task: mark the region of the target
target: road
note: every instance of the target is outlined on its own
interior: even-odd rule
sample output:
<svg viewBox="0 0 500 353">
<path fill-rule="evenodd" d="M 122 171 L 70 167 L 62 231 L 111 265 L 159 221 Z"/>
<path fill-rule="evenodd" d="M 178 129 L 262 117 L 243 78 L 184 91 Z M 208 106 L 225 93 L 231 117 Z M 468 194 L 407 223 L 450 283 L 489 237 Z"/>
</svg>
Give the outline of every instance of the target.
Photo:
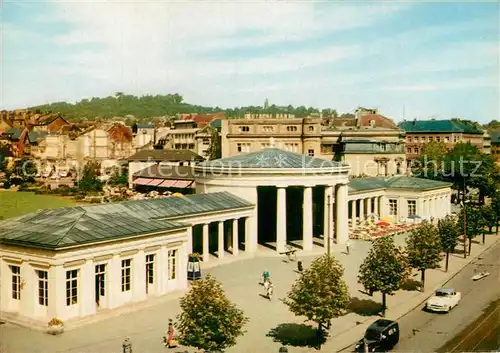
<svg viewBox="0 0 500 353">
<path fill-rule="evenodd" d="M 393 352 L 427 352 L 440 351 L 444 352 L 479 351 L 495 350 L 499 348 L 500 308 L 496 302 L 500 297 L 500 244 L 496 243 L 480 257 L 467 266 L 443 287 L 454 288 L 462 293 L 462 299 L 459 305 L 449 313 L 445 314 L 429 313 L 422 310 L 423 305 L 407 314 L 399 320 L 401 335 L 399 344 L 394 348 Z M 475 282 L 470 279 L 475 273 L 484 270 L 490 272 L 489 276 Z M 483 246 L 477 243 L 472 246 Z"/>
</svg>

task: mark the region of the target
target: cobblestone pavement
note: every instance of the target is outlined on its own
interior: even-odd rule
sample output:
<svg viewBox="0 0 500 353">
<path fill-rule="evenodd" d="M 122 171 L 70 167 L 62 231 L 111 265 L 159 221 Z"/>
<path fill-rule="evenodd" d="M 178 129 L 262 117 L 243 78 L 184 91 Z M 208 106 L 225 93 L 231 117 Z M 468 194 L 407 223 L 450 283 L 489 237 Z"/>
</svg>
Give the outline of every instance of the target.
<svg viewBox="0 0 500 353">
<path fill-rule="evenodd" d="M 230 264 L 213 267 L 203 272 L 212 274 L 222 282 L 229 298 L 244 310 L 250 320 L 246 327 L 247 333 L 238 340 L 238 345 L 227 350 L 227 353 L 252 353 L 277 352 L 281 344 L 267 334 L 282 324 L 278 340 L 288 344 L 290 353 L 309 352 L 315 349 L 302 345 L 314 336 L 314 323 L 307 322 L 301 317 L 295 317 L 279 299 L 284 297 L 298 275 L 295 271 L 297 267 L 297 262 L 286 262 L 283 257 L 271 256 L 259 256 L 251 259 L 236 261 Z M 179 314 L 178 296 L 136 310 L 68 331 L 60 336 L 53 336 L 8 324 L 0 325 L 0 352 L 11 353 L 38 352 L 120 352 L 122 343 L 125 337 L 130 337 L 134 353 L 153 353 L 167 351 L 160 342 L 169 319 Z M 344 247 L 334 246 L 333 253 L 345 267 L 345 279 L 349 287 L 351 297 L 366 301 L 374 307 L 381 299 L 379 294 L 370 297 L 360 292 L 361 288 L 357 282 L 358 269 L 372 243 L 352 240 L 350 256 L 343 253 Z M 339 350 L 352 342 L 364 328 L 363 322 L 373 321 L 377 316 L 364 316 L 353 313 L 332 321 L 330 337 L 324 347 L 325 351 L 331 352 Z M 412 310 L 406 305 L 425 294 L 419 292 L 400 290 L 396 295 L 388 298 L 388 318 L 403 310 Z M 427 280 L 428 288 L 432 287 L 434 282 L 441 282 L 453 274 L 453 266 L 459 266 L 464 261 L 455 256 L 450 263 L 450 272 L 446 274 L 441 270 L 428 271 Z M 275 297 L 270 301 L 263 296 L 264 290 L 260 283 L 260 275 L 264 269 L 268 269 L 275 284 Z M 307 267 L 317 254 L 298 257 Z M 395 238 L 398 244 L 404 244 L 404 234 Z M 184 348 L 167 350 L 173 352 L 185 352 Z M 479 250 L 483 245 L 472 246 Z"/>
</svg>

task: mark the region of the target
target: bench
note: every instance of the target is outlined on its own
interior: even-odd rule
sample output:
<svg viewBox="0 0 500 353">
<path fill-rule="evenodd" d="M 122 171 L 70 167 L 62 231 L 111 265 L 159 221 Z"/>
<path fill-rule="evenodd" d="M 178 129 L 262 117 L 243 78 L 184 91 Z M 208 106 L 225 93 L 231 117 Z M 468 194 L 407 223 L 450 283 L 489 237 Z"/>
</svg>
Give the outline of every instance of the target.
<svg viewBox="0 0 500 353">
<path fill-rule="evenodd" d="M 286 255 L 290 261 L 292 261 L 296 259 L 296 255 L 297 249 L 290 248 L 283 252 L 278 253 L 281 255 Z"/>
</svg>

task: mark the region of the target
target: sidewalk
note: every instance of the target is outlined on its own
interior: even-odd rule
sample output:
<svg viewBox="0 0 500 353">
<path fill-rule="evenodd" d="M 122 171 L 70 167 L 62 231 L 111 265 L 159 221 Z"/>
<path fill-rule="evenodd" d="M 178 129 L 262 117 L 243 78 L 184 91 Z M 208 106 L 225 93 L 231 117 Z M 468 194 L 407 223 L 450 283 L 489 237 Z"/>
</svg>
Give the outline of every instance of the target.
<svg viewBox="0 0 500 353">
<path fill-rule="evenodd" d="M 316 327 L 315 323 L 305 322 L 305 317 L 295 317 L 279 299 L 285 297 L 297 275 L 297 262 L 287 262 L 284 256 L 258 256 L 253 258 L 232 262 L 211 268 L 203 268 L 203 274 L 210 273 L 222 282 L 228 298 L 239 306 L 250 319 L 245 327 L 246 333 L 238 339 L 237 345 L 228 349 L 225 353 L 271 353 L 276 352 L 285 341 L 290 353 L 314 352 L 314 348 L 304 347 L 296 338 L 316 333 L 311 329 Z M 114 352 L 121 351 L 121 345 L 125 337 L 130 337 L 134 353 L 164 353 L 165 349 L 161 343 L 169 318 L 174 319 L 180 311 L 178 295 L 172 295 L 147 304 L 134 311 L 125 308 L 113 314 L 109 319 L 94 322 L 84 327 L 75 327 L 60 336 L 51 336 L 41 332 L 33 331 L 9 324 L 0 325 L 0 348 L 3 353 L 35 352 L 39 353 L 68 352 Z M 487 245 L 473 244 L 472 253 L 466 260 L 460 255 L 451 255 L 449 273 L 439 269 L 426 271 L 426 293 L 401 290 L 387 299 L 387 318 L 397 319 L 424 301 L 436 287 L 441 286 L 462 268 L 497 240 L 499 236 L 487 235 Z M 362 337 L 367 326 L 379 316 L 366 316 L 351 313 L 332 321 L 330 336 L 321 350 L 327 352 L 337 352 L 350 345 Z M 331 252 L 343 265 L 345 269 L 344 277 L 349 287 L 350 296 L 363 300 L 370 300 L 381 303 L 381 294 L 376 292 L 372 298 L 359 292 L 361 287 L 357 282 L 358 270 L 372 244 L 362 241 L 351 241 L 351 255 L 344 254 L 345 247 L 334 245 Z M 275 284 L 275 298 L 271 301 L 262 297 L 263 287 L 259 285 L 261 275 L 264 269 L 268 269 Z M 311 253 L 297 255 L 306 268 L 318 254 L 314 251 L 315 256 Z M 402 245 L 406 236 L 402 235 L 395 238 L 397 245 Z M 278 331 L 280 327 L 282 332 L 277 338 L 270 337 L 270 333 Z M 171 352 L 193 352 L 196 350 L 183 348 Z"/>
</svg>

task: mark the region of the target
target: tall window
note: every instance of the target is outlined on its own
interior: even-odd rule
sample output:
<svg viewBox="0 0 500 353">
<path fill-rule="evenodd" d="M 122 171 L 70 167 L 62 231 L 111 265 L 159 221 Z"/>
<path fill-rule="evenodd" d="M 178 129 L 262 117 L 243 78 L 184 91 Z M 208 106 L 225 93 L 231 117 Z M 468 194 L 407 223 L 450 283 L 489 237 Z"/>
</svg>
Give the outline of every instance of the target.
<svg viewBox="0 0 500 353">
<path fill-rule="evenodd" d="M 106 264 L 99 264 L 95 266 L 95 275 L 97 283 L 96 285 L 99 293 L 99 297 L 101 296 L 105 296 L 105 280 Z"/>
<path fill-rule="evenodd" d="M 154 283 L 154 261 L 155 255 L 153 254 L 148 254 L 150 255 L 146 255 L 146 293 L 148 293 L 149 285 Z"/>
<path fill-rule="evenodd" d="M 66 271 L 66 298 L 67 306 L 73 305 L 78 303 L 78 270 L 69 270 L 71 271 Z"/>
<path fill-rule="evenodd" d="M 169 250 L 168 253 L 168 278 L 169 280 L 173 280 L 176 279 L 176 264 L 177 250 Z"/>
<path fill-rule="evenodd" d="M 21 287 L 20 266 L 11 265 L 10 268 L 11 268 L 12 276 L 12 298 L 18 300 L 22 299 L 21 298 L 21 293 L 20 291 Z"/>
<path fill-rule="evenodd" d="M 416 215 L 416 200 L 408 200 L 408 216 L 411 216 Z"/>
<path fill-rule="evenodd" d="M 38 280 L 38 301 L 39 305 L 44 306 L 48 306 L 48 273 L 47 271 L 37 270 Z"/>
<path fill-rule="evenodd" d="M 390 199 L 389 202 L 389 214 L 393 216 L 396 216 L 398 213 L 398 200 L 396 199 Z"/>
<path fill-rule="evenodd" d="M 130 291 L 131 287 L 131 259 L 122 260 L 121 278 L 121 282 L 122 292 L 129 291 Z"/>
</svg>

